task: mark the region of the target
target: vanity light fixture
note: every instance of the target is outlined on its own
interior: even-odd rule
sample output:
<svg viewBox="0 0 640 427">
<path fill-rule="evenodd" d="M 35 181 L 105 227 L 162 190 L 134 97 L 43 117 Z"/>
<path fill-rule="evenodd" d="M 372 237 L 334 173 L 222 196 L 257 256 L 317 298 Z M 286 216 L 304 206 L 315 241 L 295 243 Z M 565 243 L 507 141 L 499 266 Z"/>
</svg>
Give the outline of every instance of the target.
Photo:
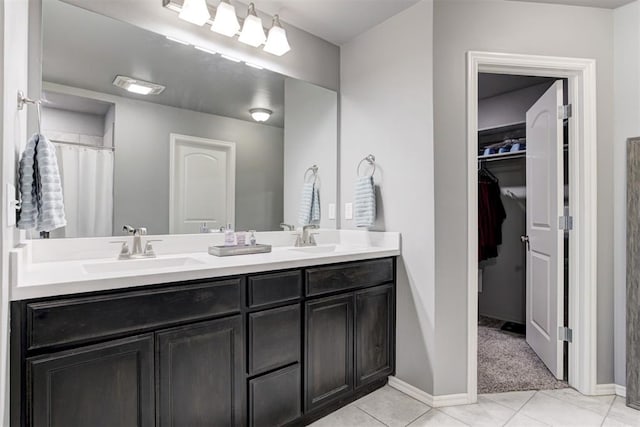
<svg viewBox="0 0 640 427">
<path fill-rule="evenodd" d="M 165 36 L 165 38 L 171 41 L 184 45 L 188 46 L 191 44 L 189 43 L 184 41 L 170 36 Z"/>
<path fill-rule="evenodd" d="M 119 75 L 117 75 L 112 83 L 115 86 L 126 90 L 133 93 L 143 95 L 157 95 L 163 92 L 166 88 L 165 86 L 158 84 L 142 80 L 134 79 L 135 78 Z"/>
<path fill-rule="evenodd" d="M 279 20 L 279 15 L 274 15 L 272 26 L 268 33 L 268 37 L 266 43 L 264 47 L 264 51 L 270 53 L 274 55 L 281 56 L 288 52 L 291 49 L 287 38 L 285 29 L 282 26 Z"/>
<path fill-rule="evenodd" d="M 182 8 L 179 14 L 179 18 L 184 20 L 195 24 L 201 26 L 205 24 L 211 17 L 205 0 L 184 0 Z"/>
<path fill-rule="evenodd" d="M 222 57 L 230 61 L 238 63 L 242 61 L 241 60 L 224 54 L 221 54 L 221 58 Z"/>
<path fill-rule="evenodd" d="M 235 7 L 230 4 L 228 0 L 221 0 L 221 1 L 216 10 L 216 14 L 213 22 L 210 30 L 229 37 L 234 36 L 241 28 L 236 14 Z"/>
<path fill-rule="evenodd" d="M 248 9 L 248 13 L 246 17 L 238 40 L 243 43 L 247 44 L 254 47 L 258 47 L 266 41 L 266 36 L 262 24 L 262 20 L 257 15 L 254 3 L 250 3 Z"/>
<path fill-rule="evenodd" d="M 267 121 L 270 117 L 272 113 L 272 111 L 268 109 L 264 108 L 254 108 L 249 110 L 250 113 L 253 119 L 254 120 L 258 122 L 263 122 Z"/>
</svg>

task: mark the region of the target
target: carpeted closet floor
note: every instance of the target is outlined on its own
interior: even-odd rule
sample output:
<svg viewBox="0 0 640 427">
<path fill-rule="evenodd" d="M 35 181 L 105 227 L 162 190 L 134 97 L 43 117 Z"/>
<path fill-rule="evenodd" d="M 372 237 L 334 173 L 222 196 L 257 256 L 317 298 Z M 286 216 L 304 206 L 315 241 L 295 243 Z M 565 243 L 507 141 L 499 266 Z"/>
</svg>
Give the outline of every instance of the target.
<svg viewBox="0 0 640 427">
<path fill-rule="evenodd" d="M 481 317 L 478 324 L 478 393 L 495 393 L 511 391 L 540 390 L 566 388 L 568 384 L 555 378 L 526 342 L 525 336 L 501 330 L 504 321 Z"/>
</svg>

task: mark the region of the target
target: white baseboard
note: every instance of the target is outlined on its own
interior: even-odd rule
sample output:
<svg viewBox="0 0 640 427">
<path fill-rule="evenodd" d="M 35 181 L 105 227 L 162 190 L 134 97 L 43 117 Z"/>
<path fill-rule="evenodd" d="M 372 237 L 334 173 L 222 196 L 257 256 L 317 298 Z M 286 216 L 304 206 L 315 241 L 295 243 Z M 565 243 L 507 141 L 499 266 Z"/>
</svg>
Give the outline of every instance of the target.
<svg viewBox="0 0 640 427">
<path fill-rule="evenodd" d="M 595 388 L 594 395 L 617 395 L 621 397 L 626 397 L 626 387 L 621 385 L 613 384 L 597 384 Z"/>
<path fill-rule="evenodd" d="M 453 394 L 448 395 L 434 396 L 407 383 L 391 375 L 388 379 L 388 385 L 405 394 L 431 407 L 439 407 L 463 405 L 473 403 L 471 402 L 467 393 Z"/>
</svg>

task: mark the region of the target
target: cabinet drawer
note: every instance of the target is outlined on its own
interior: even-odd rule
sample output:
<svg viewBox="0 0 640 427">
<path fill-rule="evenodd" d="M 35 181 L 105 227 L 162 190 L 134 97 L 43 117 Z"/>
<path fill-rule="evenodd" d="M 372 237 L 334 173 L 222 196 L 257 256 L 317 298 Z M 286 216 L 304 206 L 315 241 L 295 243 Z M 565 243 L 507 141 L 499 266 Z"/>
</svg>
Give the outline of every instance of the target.
<svg viewBox="0 0 640 427">
<path fill-rule="evenodd" d="M 28 303 L 26 307 L 27 323 L 28 350 L 88 341 L 102 337 L 118 335 L 134 331 L 152 329 L 181 322 L 194 321 L 224 314 L 240 311 L 241 278 L 228 280 L 200 282 L 157 289 L 120 293 L 122 294 L 72 298 L 52 301 Z"/>
<path fill-rule="evenodd" d="M 301 312 L 300 303 L 288 306 L 249 314 L 248 329 L 249 327 L 248 339 L 249 345 L 248 370 L 251 375 L 289 364 L 300 360 Z"/>
<path fill-rule="evenodd" d="M 370 286 L 387 283 L 393 280 L 393 259 L 387 258 L 339 265 L 306 269 L 306 296 L 312 296 L 365 286 Z"/>
<path fill-rule="evenodd" d="M 274 303 L 290 301 L 300 298 L 302 293 L 302 278 L 301 271 L 289 271 L 252 276 L 248 278 L 248 283 L 247 302 L 249 307 L 256 307 Z"/>
<path fill-rule="evenodd" d="M 281 426 L 298 418 L 301 414 L 301 378 L 300 365 L 296 364 L 275 372 L 253 379 L 249 381 L 249 418 L 251 427 L 270 427 Z"/>
</svg>

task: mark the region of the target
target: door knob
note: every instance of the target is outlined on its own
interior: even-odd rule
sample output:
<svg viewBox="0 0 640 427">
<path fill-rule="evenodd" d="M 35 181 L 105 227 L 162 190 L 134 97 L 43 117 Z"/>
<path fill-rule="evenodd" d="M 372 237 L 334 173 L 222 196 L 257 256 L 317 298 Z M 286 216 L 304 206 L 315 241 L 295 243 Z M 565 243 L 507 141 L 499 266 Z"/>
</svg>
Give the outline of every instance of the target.
<svg viewBox="0 0 640 427">
<path fill-rule="evenodd" d="M 530 240 L 528 235 L 521 235 L 520 238 L 521 242 L 526 244 L 527 251 L 530 251 Z"/>
</svg>

